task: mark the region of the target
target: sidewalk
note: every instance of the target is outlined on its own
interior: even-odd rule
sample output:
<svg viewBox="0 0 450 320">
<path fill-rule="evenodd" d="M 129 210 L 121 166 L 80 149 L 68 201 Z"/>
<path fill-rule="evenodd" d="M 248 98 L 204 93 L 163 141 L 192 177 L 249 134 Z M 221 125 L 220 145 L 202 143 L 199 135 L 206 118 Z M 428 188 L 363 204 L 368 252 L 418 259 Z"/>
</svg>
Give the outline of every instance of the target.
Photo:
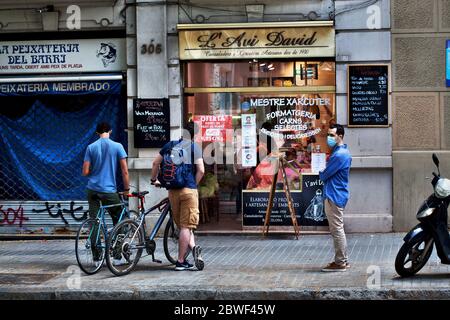
<svg viewBox="0 0 450 320">
<path fill-rule="evenodd" d="M 260 236 L 198 236 L 198 242 L 203 248 L 203 254 L 206 265 L 204 271 L 191 271 L 175 272 L 166 260 L 162 248 L 162 241 L 158 240 L 156 258 L 163 260 L 162 264 L 153 263 L 148 256 L 142 258 L 134 271 L 125 277 L 115 277 L 105 266 L 97 275 L 87 276 L 81 273 L 77 267 L 74 251 L 74 240 L 22 241 L 0 241 L 0 299 L 176 299 L 348 299 L 450 299 L 450 268 L 440 264 L 435 252 L 426 266 L 416 277 L 400 280 L 394 270 L 394 260 L 405 234 L 349 234 L 348 238 L 350 269 L 344 273 L 324 273 L 319 270 L 333 258 L 332 241 L 330 235 L 303 235 L 297 240 L 292 236 L 270 236 L 266 238 Z"/>
</svg>

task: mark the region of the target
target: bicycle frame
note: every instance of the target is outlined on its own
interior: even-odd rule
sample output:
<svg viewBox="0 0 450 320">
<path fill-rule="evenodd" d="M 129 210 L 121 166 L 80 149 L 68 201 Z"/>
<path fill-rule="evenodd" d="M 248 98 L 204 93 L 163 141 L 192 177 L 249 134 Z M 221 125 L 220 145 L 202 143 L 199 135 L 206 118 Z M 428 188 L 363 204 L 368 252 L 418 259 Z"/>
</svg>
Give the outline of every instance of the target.
<svg viewBox="0 0 450 320">
<path fill-rule="evenodd" d="M 139 231 L 140 228 L 144 226 L 145 226 L 145 220 L 146 215 L 158 209 L 161 213 L 150 234 L 148 237 L 148 240 L 153 241 L 155 237 L 162 225 L 162 224 L 168 213 L 170 208 L 170 203 L 168 198 L 166 198 L 154 206 L 149 209 L 141 215 L 138 227 L 133 235 L 132 239 L 133 241 L 135 237 Z M 146 239 L 147 237 L 145 227 L 143 229 L 144 235 L 144 239 Z"/>
<path fill-rule="evenodd" d="M 118 203 L 120 204 L 106 205 L 107 206 L 102 205 L 100 200 L 100 205 L 99 209 L 97 213 L 96 220 L 100 222 L 100 226 L 97 231 L 96 240 L 95 238 L 95 243 L 99 243 L 100 232 L 100 228 L 102 228 L 104 232 L 106 239 L 108 235 L 105 218 L 105 210 L 109 208 L 120 206 L 123 206 L 121 213 L 119 217 L 118 222 L 122 221 L 123 216 L 127 213 L 126 207 L 124 202 Z M 94 227 L 91 231 L 87 240 L 90 241 Z"/>
</svg>

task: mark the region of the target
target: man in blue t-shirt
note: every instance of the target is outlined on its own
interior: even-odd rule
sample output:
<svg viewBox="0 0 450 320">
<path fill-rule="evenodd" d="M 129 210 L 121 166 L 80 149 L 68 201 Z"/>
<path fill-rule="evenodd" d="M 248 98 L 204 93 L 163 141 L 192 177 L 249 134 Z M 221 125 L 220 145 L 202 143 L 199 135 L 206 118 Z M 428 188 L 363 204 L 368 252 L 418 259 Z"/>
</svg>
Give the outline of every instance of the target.
<svg viewBox="0 0 450 320">
<path fill-rule="evenodd" d="M 194 266 L 185 259 L 190 248 L 193 254 L 195 265 L 199 271 L 204 268 L 204 263 L 201 254 L 201 247 L 195 244 L 193 231 L 197 228 L 199 221 L 199 203 L 197 187 L 204 174 L 204 165 L 201 150 L 196 144 L 191 141 L 194 136 L 194 130 L 195 126 L 194 122 L 188 122 L 185 128 L 182 141 L 169 141 L 160 151 L 153 163 L 151 177 L 151 183 L 155 185 L 161 185 L 157 178 L 161 162 L 162 163 L 164 154 L 170 149 L 179 143 L 187 145 L 182 147 L 187 149 L 187 154 L 183 160 L 183 164 L 187 173 L 185 187 L 178 189 L 169 189 L 168 192 L 174 221 L 180 230 L 178 260 L 175 267 L 175 271 L 191 270 Z"/>
<path fill-rule="evenodd" d="M 111 128 L 108 123 L 103 122 L 97 125 L 96 132 L 99 136 L 98 140 L 88 146 L 85 155 L 82 171 L 82 175 L 88 177 L 87 192 L 87 197 L 89 204 L 89 214 L 90 218 L 95 218 L 99 209 L 99 202 L 97 196 L 101 199 L 103 205 L 109 205 L 121 203 L 117 192 L 116 177 L 117 168 L 119 165 L 121 169 L 125 196 L 129 191 L 129 179 L 127 163 L 127 154 L 121 144 L 110 140 Z M 122 208 L 119 206 L 109 208 L 109 210 L 114 226 L 118 221 Z M 94 251 L 94 259 L 99 258 Z"/>
<path fill-rule="evenodd" d="M 334 260 L 321 270 L 327 272 L 340 271 L 346 271 L 349 266 L 348 261 L 346 237 L 344 230 L 344 209 L 349 198 L 349 175 L 352 159 L 346 144 L 343 143 L 345 131 L 343 126 L 339 124 L 333 124 L 328 131 L 327 143 L 332 152 L 325 169 L 319 173 L 320 178 L 324 183 L 325 212 L 328 220 L 330 232 L 333 238 L 335 250 L 335 256 Z"/>
</svg>

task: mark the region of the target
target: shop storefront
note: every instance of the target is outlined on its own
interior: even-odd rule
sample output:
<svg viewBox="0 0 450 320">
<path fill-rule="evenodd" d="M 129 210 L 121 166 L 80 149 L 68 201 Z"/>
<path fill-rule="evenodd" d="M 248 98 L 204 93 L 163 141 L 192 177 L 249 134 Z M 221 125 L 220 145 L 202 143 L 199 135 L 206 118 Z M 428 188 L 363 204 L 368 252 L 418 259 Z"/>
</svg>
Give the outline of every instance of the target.
<svg viewBox="0 0 450 320">
<path fill-rule="evenodd" d="M 318 172 L 325 164 L 330 151 L 326 143 L 327 129 L 336 120 L 335 101 L 335 38 L 333 22 L 321 22 L 261 23 L 210 25 L 178 25 L 180 58 L 183 62 L 184 113 L 183 120 L 196 122 L 200 130 L 194 140 L 202 146 L 206 168 L 206 174 L 199 188 L 201 219 L 200 230 L 257 230 L 263 225 L 270 190 L 281 147 L 288 163 L 286 172 L 299 224 L 314 230 L 328 225 L 323 210 L 322 183 L 318 177 Z M 292 230 L 292 223 L 286 203 L 281 175 L 278 175 L 277 189 L 270 223 L 274 228 Z"/>
<path fill-rule="evenodd" d="M 126 95 L 123 73 L 126 69 L 124 39 L 116 38 L 104 39 L 38 40 L 7 42 L 0 43 L 0 164 L 0 234 L 68 234 L 76 230 L 80 222 L 86 218 L 88 208 L 85 194 L 86 178 L 81 176 L 81 167 L 87 145 L 96 140 L 95 127 L 99 121 L 109 121 L 113 129 L 113 139 L 127 146 Z"/>
</svg>

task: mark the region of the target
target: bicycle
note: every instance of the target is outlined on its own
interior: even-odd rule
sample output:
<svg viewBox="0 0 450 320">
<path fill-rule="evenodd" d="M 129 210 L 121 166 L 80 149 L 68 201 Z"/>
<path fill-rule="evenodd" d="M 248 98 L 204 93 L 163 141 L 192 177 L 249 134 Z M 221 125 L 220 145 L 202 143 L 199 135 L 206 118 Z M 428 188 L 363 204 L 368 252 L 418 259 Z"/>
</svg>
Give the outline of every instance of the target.
<svg viewBox="0 0 450 320">
<path fill-rule="evenodd" d="M 105 211 L 113 207 L 122 206 L 122 210 L 119 216 L 118 223 L 123 220 L 124 216 L 137 220 L 141 214 L 134 210 L 128 210 L 127 205 L 123 197 L 123 194 L 119 193 L 121 203 L 110 205 L 102 205 L 102 199 L 96 194 L 93 199 L 99 201 L 100 205 L 96 218 L 89 218 L 82 223 L 78 230 L 75 245 L 75 250 L 77 262 L 81 270 L 87 274 L 90 275 L 97 273 L 102 267 L 105 259 L 105 251 L 108 234 L 112 228 L 108 229 L 105 218 Z M 144 212 L 143 202 L 145 194 L 149 193 L 147 191 L 138 193 L 134 192 L 128 195 L 128 198 L 135 197 L 140 198 L 140 204 L 139 208 L 140 212 Z"/>
<path fill-rule="evenodd" d="M 156 242 L 154 240 L 167 216 L 169 217 L 164 231 L 163 244 L 165 256 L 171 264 L 175 264 L 178 257 L 178 250 L 179 230 L 173 220 L 169 199 L 166 198 L 139 216 L 139 220 L 126 219 L 116 225 L 107 241 L 106 250 L 106 262 L 111 272 L 117 276 L 122 276 L 131 272 L 137 264 L 145 248 L 147 255 L 152 255 L 152 262 L 162 263 L 162 261 L 155 259 Z M 147 237 L 145 217 L 157 209 L 161 213 L 149 236 Z M 116 257 L 118 251 L 126 261 L 123 265 L 114 265 L 112 260 Z"/>
</svg>

